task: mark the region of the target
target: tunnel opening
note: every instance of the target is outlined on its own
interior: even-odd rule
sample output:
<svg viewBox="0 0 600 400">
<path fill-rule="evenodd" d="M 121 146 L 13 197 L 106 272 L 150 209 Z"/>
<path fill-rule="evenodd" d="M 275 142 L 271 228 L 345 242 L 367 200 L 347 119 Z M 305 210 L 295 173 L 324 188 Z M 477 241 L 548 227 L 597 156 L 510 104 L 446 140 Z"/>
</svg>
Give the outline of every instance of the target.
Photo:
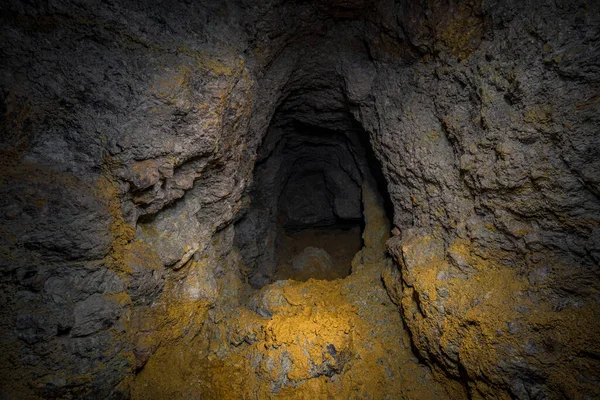
<svg viewBox="0 0 600 400">
<path fill-rule="evenodd" d="M 259 149 L 253 177 L 253 185 L 246 198 L 247 205 L 236 225 L 235 243 L 242 257 L 243 273 L 252 287 L 260 288 L 274 281 L 289 279 L 305 281 L 311 278 L 329 280 L 344 278 L 351 273 L 353 259 L 364 245 L 365 215 L 362 184 L 371 181 L 385 200 L 384 204 L 386 215 L 391 216 L 390 202 L 380 165 L 371 148 L 368 134 L 349 112 L 337 115 L 334 124 L 320 126 L 310 121 L 289 120 L 284 113 L 276 114 Z"/>
<path fill-rule="evenodd" d="M 296 126 L 296 132 L 300 132 L 299 140 L 293 140 L 287 143 L 283 151 L 288 160 L 294 160 L 286 180 L 284 180 L 278 200 L 277 215 L 277 234 L 275 240 L 275 261 L 274 280 L 291 279 L 303 281 L 313 278 L 330 280 L 344 277 L 350 274 L 352 259 L 362 246 L 361 232 L 364 227 L 364 220 L 361 205 L 360 192 L 355 155 L 350 153 L 352 145 L 344 135 L 325 129 L 309 126 Z"/>
</svg>

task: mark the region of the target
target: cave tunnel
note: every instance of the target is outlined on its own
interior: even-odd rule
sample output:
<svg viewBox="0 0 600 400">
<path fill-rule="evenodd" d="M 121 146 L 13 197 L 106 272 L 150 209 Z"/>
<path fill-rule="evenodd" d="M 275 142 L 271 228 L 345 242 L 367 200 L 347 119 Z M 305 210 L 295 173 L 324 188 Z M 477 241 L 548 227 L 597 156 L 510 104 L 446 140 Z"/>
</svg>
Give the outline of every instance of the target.
<svg viewBox="0 0 600 400">
<path fill-rule="evenodd" d="M 362 233 L 365 224 L 363 215 L 362 186 L 367 178 L 376 182 L 378 189 L 387 198 L 386 211 L 391 214 L 385 181 L 369 143 L 368 133 L 357 123 L 349 112 L 337 112 L 335 121 L 329 120 L 326 128 L 300 122 L 292 117 L 284 104 L 274 117 L 259 151 L 254 173 L 254 182 L 249 194 L 250 207 L 236 224 L 236 245 L 241 251 L 248 280 L 253 287 L 261 287 L 274 280 L 291 278 L 301 280 L 343 278 L 349 274 L 353 257 L 363 246 Z"/>
<path fill-rule="evenodd" d="M 424 400 L 500 399 L 535 400 L 600 399 L 600 3 L 596 0 L 483 1 L 479 0 L 1 0 L 0 9 L 0 399 L 217 400 L 243 399 Z"/>
</svg>

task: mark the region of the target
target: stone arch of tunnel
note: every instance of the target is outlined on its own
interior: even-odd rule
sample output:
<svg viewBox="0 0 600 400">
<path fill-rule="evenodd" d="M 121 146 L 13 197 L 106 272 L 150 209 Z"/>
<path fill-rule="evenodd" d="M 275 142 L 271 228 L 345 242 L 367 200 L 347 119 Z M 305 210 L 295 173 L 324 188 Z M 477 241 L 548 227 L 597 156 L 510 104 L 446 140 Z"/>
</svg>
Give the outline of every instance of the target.
<svg viewBox="0 0 600 400">
<path fill-rule="evenodd" d="M 338 113 L 333 123 L 322 124 L 291 118 L 284 105 L 274 116 L 259 150 L 253 176 L 253 184 L 246 195 L 246 207 L 238 219 L 235 230 L 235 244 L 242 257 L 243 273 L 252 287 L 259 288 L 271 282 L 284 279 L 307 280 L 311 278 L 328 280 L 342 278 L 350 274 L 353 256 L 363 247 L 362 233 L 365 227 L 362 187 L 367 180 L 374 182 L 383 199 L 386 214 L 391 217 L 392 209 L 381 167 L 370 146 L 368 134 L 349 112 Z"/>
</svg>

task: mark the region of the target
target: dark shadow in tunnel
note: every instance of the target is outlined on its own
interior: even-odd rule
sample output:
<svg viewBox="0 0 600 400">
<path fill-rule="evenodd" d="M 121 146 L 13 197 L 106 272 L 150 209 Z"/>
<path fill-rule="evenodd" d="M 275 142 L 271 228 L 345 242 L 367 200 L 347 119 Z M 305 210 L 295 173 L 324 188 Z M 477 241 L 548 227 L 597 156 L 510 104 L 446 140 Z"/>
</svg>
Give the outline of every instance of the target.
<svg viewBox="0 0 600 400">
<path fill-rule="evenodd" d="M 258 150 L 251 189 L 247 192 L 246 207 L 235 226 L 235 245 L 242 258 L 242 272 L 252 287 L 259 288 L 276 280 L 287 279 L 302 280 L 343 278 L 350 274 L 353 256 L 363 247 L 362 235 L 365 225 L 362 197 L 362 185 L 368 179 L 374 179 L 385 202 L 386 212 L 391 217 L 392 208 L 383 174 L 369 142 L 369 135 L 354 118 L 343 101 L 337 101 L 333 109 L 311 109 L 312 105 L 297 100 L 308 94 L 301 92 L 288 98 L 274 115 L 261 145 Z"/>
</svg>

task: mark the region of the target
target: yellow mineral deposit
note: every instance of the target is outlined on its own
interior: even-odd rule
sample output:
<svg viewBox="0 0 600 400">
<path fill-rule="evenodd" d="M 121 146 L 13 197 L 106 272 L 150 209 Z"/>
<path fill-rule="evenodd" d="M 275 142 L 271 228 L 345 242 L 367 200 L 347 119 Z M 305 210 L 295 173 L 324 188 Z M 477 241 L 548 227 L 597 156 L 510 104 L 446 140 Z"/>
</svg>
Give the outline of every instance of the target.
<svg viewBox="0 0 600 400">
<path fill-rule="evenodd" d="M 416 359 L 411 349 L 410 339 L 404 327 L 397 308 L 391 301 L 382 283 L 381 274 L 390 260 L 385 253 L 384 243 L 390 229 L 378 196 L 367 183 L 363 189 L 367 224 L 365 230 L 365 247 L 357 253 L 352 262 L 352 273 L 344 279 L 326 280 L 309 279 L 304 282 L 292 280 L 277 281 L 252 294 L 246 304 L 210 311 L 207 317 L 216 324 L 197 324 L 200 330 L 171 341 L 166 340 L 132 383 L 133 399 L 201 398 L 206 399 L 417 399 L 452 399 L 452 390 L 462 390 L 452 385 L 442 385 L 446 380 L 441 374 L 434 380 L 434 373 Z M 177 304 L 179 317 L 199 316 L 199 311 L 185 304 Z M 159 321 L 171 334 L 176 325 Z"/>
</svg>

